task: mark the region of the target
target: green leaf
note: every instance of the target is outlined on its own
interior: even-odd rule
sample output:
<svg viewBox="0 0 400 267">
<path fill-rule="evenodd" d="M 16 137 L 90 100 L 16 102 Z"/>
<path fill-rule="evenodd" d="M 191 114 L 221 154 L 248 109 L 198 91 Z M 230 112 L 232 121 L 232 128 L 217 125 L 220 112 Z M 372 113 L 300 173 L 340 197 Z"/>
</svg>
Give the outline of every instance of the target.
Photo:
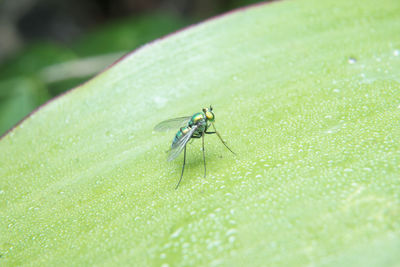
<svg viewBox="0 0 400 267">
<path fill-rule="evenodd" d="M 39 71 L 43 68 L 47 66 L 63 62 L 70 60 L 76 59 L 77 57 L 74 52 L 61 46 L 50 43 L 44 42 L 40 42 L 31 45 L 27 47 L 22 51 L 18 54 L 7 60 L 4 64 L 0 65 L 0 80 L 9 79 L 10 77 L 27 76 L 29 75 L 36 76 Z"/>
<path fill-rule="evenodd" d="M 86 35 L 78 43 L 74 45 L 74 49 L 78 54 L 87 56 L 90 55 L 106 54 L 112 52 L 129 51 L 134 48 L 144 44 L 154 39 L 176 30 L 188 24 L 188 22 L 172 14 L 155 13 L 153 14 L 146 14 L 138 17 L 134 17 L 115 21 L 106 25 L 102 25 L 102 27 Z"/>
<path fill-rule="evenodd" d="M 4 64 L 0 65 L 0 113 L 0 135 L 2 135 L 20 120 L 41 104 L 53 97 L 85 81 L 130 50 L 165 34 L 183 27 L 188 22 L 175 16 L 161 13 L 143 15 L 138 18 L 132 18 L 115 21 L 109 24 L 102 25 L 100 29 L 94 30 L 69 48 L 45 42 L 38 42 L 30 45 L 16 55 L 8 59 Z"/>
<path fill-rule="evenodd" d="M 334 266 L 393 266 L 400 262 L 400 194 L 400 130 L 399 126 L 400 58 L 400 2 L 387 0 L 376 2 L 298 0 L 277 2 L 241 10 L 203 23 L 145 46 L 124 58 L 90 81 L 49 103 L 33 114 L 0 141 L 0 262 L 6 265 L 56 265 L 215 266 L 297 266 L 301 265 Z M 175 133 L 152 133 L 153 126 L 165 119 L 194 114 L 210 104 L 214 106 L 218 130 L 238 156 L 234 156 L 211 134 L 206 140 L 207 178 L 203 178 L 201 143 L 196 140 L 188 148 L 188 161 L 180 188 L 173 190 L 181 172 L 182 156 L 172 163 L 166 163 L 166 152 Z"/>
<path fill-rule="evenodd" d="M 47 90 L 41 82 L 37 79 L 19 76 L 2 81 L 0 81 L 0 134 L 4 133 L 14 125 L 16 121 L 23 119 L 28 114 L 34 110 L 38 106 L 44 103 L 49 97 Z"/>
</svg>

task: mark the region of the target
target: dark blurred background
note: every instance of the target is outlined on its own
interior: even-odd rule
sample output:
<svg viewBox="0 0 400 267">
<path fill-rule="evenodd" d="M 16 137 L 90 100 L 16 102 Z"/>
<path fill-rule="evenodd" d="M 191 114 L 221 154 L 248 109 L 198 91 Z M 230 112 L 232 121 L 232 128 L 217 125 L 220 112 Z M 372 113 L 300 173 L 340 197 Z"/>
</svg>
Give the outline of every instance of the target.
<svg viewBox="0 0 400 267">
<path fill-rule="evenodd" d="M 0 136 L 37 107 L 53 97 L 85 81 L 124 54 L 141 45 L 191 24 L 230 10 L 260 1 L 252 0 L 96 0 L 0 0 Z"/>
</svg>

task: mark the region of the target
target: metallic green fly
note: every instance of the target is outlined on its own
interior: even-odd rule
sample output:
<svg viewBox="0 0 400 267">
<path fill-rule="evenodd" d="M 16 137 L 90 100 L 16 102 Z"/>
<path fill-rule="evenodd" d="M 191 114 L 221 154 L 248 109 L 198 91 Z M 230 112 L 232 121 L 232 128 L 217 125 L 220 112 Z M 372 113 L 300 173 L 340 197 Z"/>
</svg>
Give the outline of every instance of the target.
<svg viewBox="0 0 400 267">
<path fill-rule="evenodd" d="M 186 160 L 186 145 L 190 139 L 202 138 L 202 146 L 204 166 L 204 177 L 206 177 L 206 163 L 205 159 L 204 138 L 205 134 L 216 134 L 221 141 L 228 150 L 235 154 L 227 145 L 219 133 L 216 129 L 214 124 L 215 118 L 212 107 L 208 108 L 203 108 L 202 112 L 199 112 L 187 117 L 181 117 L 167 120 L 157 124 L 154 128 L 155 131 L 164 131 L 174 129 L 180 127 L 174 138 L 170 149 L 168 152 L 168 161 L 171 161 L 178 157 L 180 153 L 184 150 L 184 157 L 182 170 L 180 178 L 177 184 L 175 189 L 177 189 L 180 183 L 183 176 Z M 212 126 L 214 130 L 213 132 L 206 131 L 211 127 Z"/>
</svg>

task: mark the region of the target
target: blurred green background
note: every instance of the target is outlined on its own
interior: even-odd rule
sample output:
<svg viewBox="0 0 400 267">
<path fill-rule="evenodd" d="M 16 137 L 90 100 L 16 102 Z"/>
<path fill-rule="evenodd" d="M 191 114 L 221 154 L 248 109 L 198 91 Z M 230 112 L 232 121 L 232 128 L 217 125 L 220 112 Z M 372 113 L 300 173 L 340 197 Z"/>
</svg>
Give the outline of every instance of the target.
<svg viewBox="0 0 400 267">
<path fill-rule="evenodd" d="M 1 0 L 0 6 L 0 137 L 33 110 L 50 99 L 84 82 L 126 53 L 148 42 L 189 25 L 230 10 L 258 2 L 254 0 L 134 0 L 89 0 L 85 1 L 75 0 Z"/>
</svg>

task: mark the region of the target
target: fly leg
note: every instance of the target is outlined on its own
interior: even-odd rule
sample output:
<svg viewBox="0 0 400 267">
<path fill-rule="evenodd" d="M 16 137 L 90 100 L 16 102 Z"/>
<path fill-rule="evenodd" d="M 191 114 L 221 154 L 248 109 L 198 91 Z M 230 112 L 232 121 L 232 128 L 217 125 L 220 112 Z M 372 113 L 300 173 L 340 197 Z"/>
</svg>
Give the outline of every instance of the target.
<svg viewBox="0 0 400 267">
<path fill-rule="evenodd" d="M 186 146 L 185 144 L 184 151 L 184 158 L 182 170 L 181 176 L 176 186 L 175 190 L 177 189 L 180 183 L 183 176 L 184 170 L 186 159 Z"/>
<path fill-rule="evenodd" d="M 204 178 L 206 178 L 206 164 L 205 155 L 204 140 L 204 132 L 202 135 L 202 149 L 203 153 L 204 169 Z"/>
<path fill-rule="evenodd" d="M 203 153 L 204 169 L 204 178 L 206 178 L 206 167 L 205 154 L 204 137 L 204 133 L 205 133 L 207 132 L 203 132 L 202 135 L 194 135 L 190 138 L 195 139 L 202 138 L 202 149 Z"/>
<path fill-rule="evenodd" d="M 216 134 L 225 147 L 231 152 L 235 155 L 237 154 L 231 150 L 227 145 L 225 141 L 224 141 L 219 133 L 216 129 L 213 123 L 212 125 L 214 129 L 214 132 L 205 132 L 205 134 Z"/>
<path fill-rule="evenodd" d="M 190 144 L 195 140 L 193 139 L 197 139 L 202 137 L 198 135 L 194 135 L 191 137 L 192 141 L 191 139 Z"/>
</svg>

